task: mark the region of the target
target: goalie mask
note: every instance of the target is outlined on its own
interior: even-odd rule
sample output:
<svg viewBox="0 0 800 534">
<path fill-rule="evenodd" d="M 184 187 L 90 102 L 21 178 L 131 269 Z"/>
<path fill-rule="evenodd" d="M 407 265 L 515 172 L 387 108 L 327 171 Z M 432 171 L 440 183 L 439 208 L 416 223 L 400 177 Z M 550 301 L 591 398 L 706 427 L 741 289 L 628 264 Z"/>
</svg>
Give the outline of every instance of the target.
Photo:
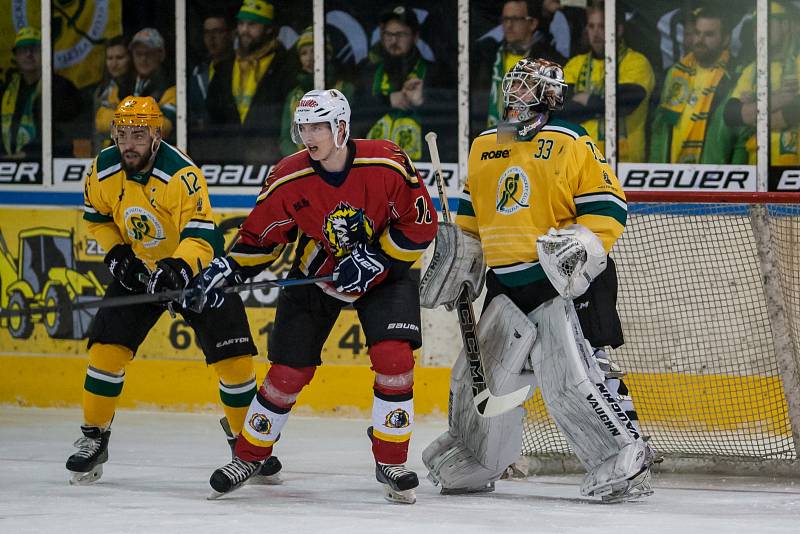
<svg viewBox="0 0 800 534">
<path fill-rule="evenodd" d="M 503 119 L 498 127 L 498 135 L 513 134 L 514 138 L 520 137 L 529 138 L 539 130 L 546 122 L 550 111 L 563 109 L 567 89 L 562 67 L 556 63 L 541 59 L 533 59 L 523 58 L 504 76 L 501 87 L 504 101 Z"/>
<path fill-rule="evenodd" d="M 351 113 L 349 104 L 345 96 L 339 91 L 335 89 L 327 90 L 313 90 L 308 92 L 303 96 L 295 109 L 291 134 L 292 141 L 297 144 L 304 144 L 301 138 L 299 128 L 299 124 L 329 123 L 334 137 L 334 147 L 339 148 L 345 146 L 349 138 L 350 117 Z M 342 143 L 338 143 L 338 125 L 341 121 L 345 123 L 344 136 Z"/>
</svg>

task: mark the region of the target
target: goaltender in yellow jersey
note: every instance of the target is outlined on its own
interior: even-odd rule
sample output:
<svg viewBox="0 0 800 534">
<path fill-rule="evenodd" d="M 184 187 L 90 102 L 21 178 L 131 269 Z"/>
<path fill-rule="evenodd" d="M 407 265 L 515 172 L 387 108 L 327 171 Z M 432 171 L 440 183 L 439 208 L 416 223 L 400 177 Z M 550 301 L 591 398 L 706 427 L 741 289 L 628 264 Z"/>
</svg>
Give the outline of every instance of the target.
<svg viewBox="0 0 800 534">
<path fill-rule="evenodd" d="M 619 368 L 611 360 L 606 348 L 617 348 L 625 342 L 617 309 L 618 283 L 615 263 L 609 254 L 627 222 L 627 204 L 621 186 L 598 147 L 582 127 L 554 117 L 564 108 L 567 86 L 561 65 L 542 59 L 523 58 L 504 76 L 502 84 L 504 110 L 497 128 L 477 136 L 470 149 L 468 175 L 456 218 L 457 228 L 445 223 L 437 236 L 436 252 L 420 284 L 423 306 L 457 306 L 465 344 L 470 342 L 465 300 L 480 294 L 482 258 L 487 266 L 483 311 L 475 330 L 489 358 L 467 357 L 468 349 L 460 354 L 451 373 L 449 429 L 422 452 L 432 482 L 440 484 L 444 493 L 491 492 L 508 465 L 516 460 L 522 441 L 522 415 L 517 394 L 532 396 L 534 388 L 540 388 L 543 403 L 587 472 L 580 489 L 583 496 L 599 496 L 605 503 L 635 500 L 652 494 L 649 469 L 657 454 L 642 436 L 634 404 Z M 474 377 L 491 376 L 497 391 L 480 391 Z M 474 407 L 495 405 L 497 417 L 480 418 Z M 438 277 L 443 288 L 434 294 L 428 285 Z M 442 261 L 442 250 L 454 251 L 452 262 Z"/>
<path fill-rule="evenodd" d="M 551 118 L 534 136 L 498 144 L 497 129 L 487 130 L 475 139 L 470 150 L 468 178 L 460 201 L 456 222 L 467 231 L 480 237 L 487 264 L 503 285 L 513 287 L 545 279 L 545 274 L 538 262 L 536 239 L 552 228 L 560 229 L 578 223 L 591 230 L 601 240 L 607 253 L 624 230 L 627 214 L 625 195 L 616 177 L 596 145 L 581 126 Z"/>
</svg>

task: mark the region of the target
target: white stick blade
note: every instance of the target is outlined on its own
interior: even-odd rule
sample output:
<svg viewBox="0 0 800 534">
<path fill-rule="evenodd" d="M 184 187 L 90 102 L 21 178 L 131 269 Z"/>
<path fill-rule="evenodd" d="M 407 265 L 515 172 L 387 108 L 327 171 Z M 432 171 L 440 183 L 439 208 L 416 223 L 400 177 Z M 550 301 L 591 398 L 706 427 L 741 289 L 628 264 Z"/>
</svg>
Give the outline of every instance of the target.
<svg viewBox="0 0 800 534">
<path fill-rule="evenodd" d="M 487 387 L 474 398 L 474 404 L 479 415 L 483 417 L 493 417 L 505 413 L 522 404 L 527 397 L 531 386 L 528 385 L 518 390 L 503 396 L 494 396 Z"/>
</svg>

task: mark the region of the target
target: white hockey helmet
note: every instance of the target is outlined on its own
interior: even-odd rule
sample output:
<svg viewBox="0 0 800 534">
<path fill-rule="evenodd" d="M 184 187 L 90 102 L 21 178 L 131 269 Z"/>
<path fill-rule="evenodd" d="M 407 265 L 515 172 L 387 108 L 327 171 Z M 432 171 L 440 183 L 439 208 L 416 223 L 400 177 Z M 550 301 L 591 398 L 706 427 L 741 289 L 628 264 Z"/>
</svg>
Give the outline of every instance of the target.
<svg viewBox="0 0 800 534">
<path fill-rule="evenodd" d="M 292 141 L 298 144 L 303 144 L 299 131 L 299 124 L 306 123 L 306 124 L 326 122 L 330 124 L 335 146 L 339 148 L 347 144 L 349 137 L 351 110 L 346 97 L 339 91 L 335 89 L 313 90 L 306 93 L 301 99 L 295 109 L 291 133 Z M 345 122 L 345 134 L 342 144 L 338 143 L 337 131 L 339 122 Z"/>
<path fill-rule="evenodd" d="M 566 95 L 567 85 L 564 81 L 563 69 L 559 64 L 542 59 L 535 59 L 523 58 L 505 75 L 502 81 L 502 87 L 504 102 L 504 119 L 511 123 L 528 121 L 543 112 L 562 109 Z"/>
</svg>

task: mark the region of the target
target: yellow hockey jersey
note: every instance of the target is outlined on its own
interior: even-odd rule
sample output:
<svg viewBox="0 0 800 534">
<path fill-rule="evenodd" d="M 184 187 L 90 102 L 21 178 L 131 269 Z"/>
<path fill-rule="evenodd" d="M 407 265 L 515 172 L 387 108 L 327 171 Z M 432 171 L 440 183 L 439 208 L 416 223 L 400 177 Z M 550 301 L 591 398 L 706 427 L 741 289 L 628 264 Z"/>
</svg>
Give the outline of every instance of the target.
<svg viewBox="0 0 800 534">
<path fill-rule="evenodd" d="M 88 222 L 90 232 L 106 251 L 121 243 L 130 244 L 134 252 L 152 271 L 156 261 L 168 257 L 177 257 L 185 260 L 197 275 L 198 261 L 205 267 L 214 256 L 222 253 L 222 237 L 214 222 L 205 179 L 200 169 L 185 154 L 162 140 L 152 168 L 149 172 L 128 175 L 122 166 L 119 150 L 114 146 L 102 150 L 94 161 L 84 187 L 84 219 Z"/>
<path fill-rule="evenodd" d="M 538 262 L 536 239 L 552 228 L 561 228 L 577 223 L 591 229 L 602 242 L 607 253 L 623 232 L 627 217 L 627 206 L 624 193 L 616 177 L 598 148 L 582 127 L 552 118 L 532 139 L 498 145 L 496 129 L 486 131 L 474 140 L 469 155 L 467 180 L 460 200 L 456 222 L 465 230 L 480 237 L 486 262 L 505 286 L 518 286 L 544 279 L 546 275 Z"/>
</svg>

